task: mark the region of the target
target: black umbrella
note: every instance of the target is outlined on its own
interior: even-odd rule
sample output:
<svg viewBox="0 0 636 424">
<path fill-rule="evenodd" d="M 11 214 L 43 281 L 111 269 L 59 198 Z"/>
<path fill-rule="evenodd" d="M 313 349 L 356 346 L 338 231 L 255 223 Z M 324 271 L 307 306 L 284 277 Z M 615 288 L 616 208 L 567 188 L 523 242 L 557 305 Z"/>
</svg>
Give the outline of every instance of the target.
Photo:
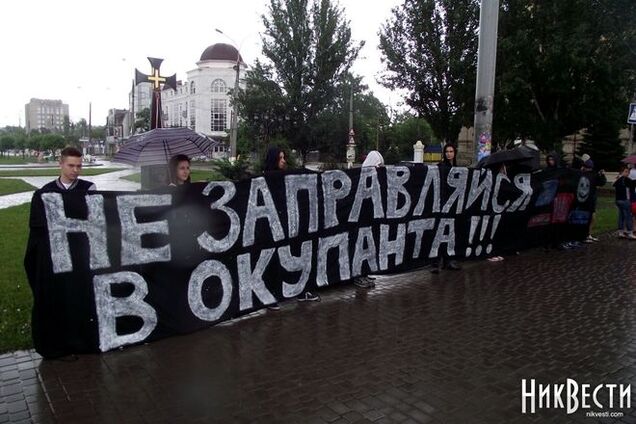
<svg viewBox="0 0 636 424">
<path fill-rule="evenodd" d="M 178 154 L 183 154 L 190 157 L 207 154 L 209 149 L 222 143 L 187 128 L 179 128 L 157 128 L 144 133 L 132 136 L 127 141 L 114 156 L 113 161 L 139 166 L 167 164 L 170 158 Z"/>
<path fill-rule="evenodd" d="M 504 163 L 509 164 L 514 164 L 522 167 L 526 167 L 530 170 L 535 170 L 539 168 L 539 152 L 531 148 L 525 146 L 522 146 L 511 149 L 498 151 L 480 160 L 477 166 L 479 168 L 490 168 L 497 167 Z"/>
</svg>

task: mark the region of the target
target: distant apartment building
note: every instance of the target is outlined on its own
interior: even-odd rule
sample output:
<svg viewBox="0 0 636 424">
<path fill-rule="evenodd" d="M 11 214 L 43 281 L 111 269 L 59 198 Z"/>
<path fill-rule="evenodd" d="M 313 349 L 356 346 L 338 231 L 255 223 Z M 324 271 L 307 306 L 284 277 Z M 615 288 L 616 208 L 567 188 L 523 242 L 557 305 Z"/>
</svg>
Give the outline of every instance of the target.
<svg viewBox="0 0 636 424">
<path fill-rule="evenodd" d="M 148 82 L 142 82 L 133 87 L 133 88 L 129 93 L 129 111 L 134 112 L 135 115 L 140 112 L 144 109 L 150 109 L 152 100 L 152 84 Z"/>
<path fill-rule="evenodd" d="M 36 130 L 46 129 L 52 131 L 63 131 L 65 116 L 68 120 L 69 112 L 69 106 L 60 100 L 40 99 L 33 98 L 25 106 L 25 121 L 27 133 Z"/>
</svg>

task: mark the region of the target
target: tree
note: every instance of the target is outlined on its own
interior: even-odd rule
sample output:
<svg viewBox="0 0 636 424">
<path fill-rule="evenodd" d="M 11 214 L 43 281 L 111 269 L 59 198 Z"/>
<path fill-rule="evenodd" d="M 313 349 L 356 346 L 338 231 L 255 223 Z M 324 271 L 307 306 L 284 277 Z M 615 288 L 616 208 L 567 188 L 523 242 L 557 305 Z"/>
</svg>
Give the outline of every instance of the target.
<svg viewBox="0 0 636 424">
<path fill-rule="evenodd" d="M 333 101 L 319 113 L 313 128 L 313 133 L 318 141 L 321 154 L 327 161 L 335 163 L 342 161 L 344 157 L 349 135 L 349 116 L 351 96 L 353 90 L 353 125 L 358 156 L 359 158 L 371 150 L 375 150 L 378 143 L 381 150 L 383 144 L 384 132 L 390 123 L 385 107 L 362 82 L 362 78 L 349 74 L 336 87 L 336 95 Z"/>
<path fill-rule="evenodd" d="M 587 127 L 594 133 L 608 134 L 608 128 L 618 127 L 636 80 L 636 54 L 629 48 L 636 40 L 633 24 L 636 20 L 636 8 L 628 0 L 572 0 L 553 2 L 544 2 L 537 0 L 503 0 L 500 14 L 494 121 L 494 132 L 497 139 L 504 140 L 522 136 L 533 138 L 543 150 L 559 149 L 563 137 Z"/>
<path fill-rule="evenodd" d="M 64 136 L 60 134 L 46 134 L 42 135 L 39 143 L 39 149 L 46 150 L 50 150 L 53 155 L 55 150 L 64 148 L 65 142 Z"/>
<path fill-rule="evenodd" d="M 0 136 L 0 157 L 3 156 L 6 151 L 15 148 L 15 139 L 13 135 L 8 134 Z"/>
<path fill-rule="evenodd" d="M 304 154 L 324 144 L 326 140 L 318 140 L 314 128 L 320 114 L 334 99 L 336 89 L 357 56 L 363 43 L 356 44 L 352 41 L 349 21 L 344 18 L 344 11 L 327 0 L 270 0 L 267 13 L 261 17 L 265 28 L 262 36 L 263 53 L 267 61 L 248 73 L 245 97 L 237 93 L 234 101 L 238 101 L 239 105 L 254 94 L 262 97 L 266 93 L 270 94 L 275 107 L 258 110 L 243 105 L 241 109 L 245 112 L 250 110 L 254 115 L 242 115 L 244 120 L 265 119 L 268 126 L 273 121 L 291 147 Z M 268 111 L 275 113 L 272 118 Z"/>
<path fill-rule="evenodd" d="M 413 160 L 413 145 L 420 139 L 424 145 L 434 144 L 438 142 L 434 135 L 431 127 L 425 119 L 417 117 L 409 113 L 405 113 L 397 116 L 395 121 L 391 126 L 387 134 L 387 145 L 393 147 L 393 153 L 398 155 L 400 160 Z"/>
<path fill-rule="evenodd" d="M 145 108 L 140 111 L 136 113 L 136 120 L 134 126 L 135 130 L 139 129 L 142 132 L 149 131 L 150 129 L 151 118 L 150 113 L 150 108 Z"/>
<path fill-rule="evenodd" d="M 585 153 L 589 154 L 592 158 L 594 162 L 595 168 L 609 170 L 613 171 L 617 170 L 619 163 L 618 159 L 624 157 L 625 151 L 619 140 L 619 121 L 602 119 L 602 120 L 588 124 L 583 141 L 577 153 L 581 155 Z"/>
<path fill-rule="evenodd" d="M 405 0 L 403 4 L 393 9 L 393 15 L 380 31 L 380 49 L 387 71 L 381 81 L 384 86 L 393 89 L 405 89 L 409 93 L 405 103 L 410 106 L 429 123 L 438 139 L 456 143 L 462 125 L 472 125 L 474 107 L 479 5 L 478 0 Z"/>
</svg>

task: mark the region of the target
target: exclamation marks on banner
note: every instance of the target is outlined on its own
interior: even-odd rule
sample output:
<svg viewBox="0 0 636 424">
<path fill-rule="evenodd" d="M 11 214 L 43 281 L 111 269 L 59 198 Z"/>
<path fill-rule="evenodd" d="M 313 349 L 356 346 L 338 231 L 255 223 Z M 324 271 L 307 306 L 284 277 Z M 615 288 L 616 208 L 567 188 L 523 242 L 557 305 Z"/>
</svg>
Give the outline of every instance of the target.
<svg viewBox="0 0 636 424">
<path fill-rule="evenodd" d="M 466 249 L 466 257 L 471 256 L 474 252 L 474 256 L 480 256 L 484 250 L 489 255 L 492 251 L 492 243 L 502 215 L 495 215 L 492 220 L 489 237 L 486 241 L 489 241 L 485 247 L 485 250 L 482 245 L 486 236 L 491 219 L 491 216 L 475 216 L 471 217 L 471 221 L 468 244 L 470 245 Z M 479 234 L 479 239 L 475 248 L 471 247 L 475 242 L 475 234 L 478 228 L 480 229 Z"/>
</svg>

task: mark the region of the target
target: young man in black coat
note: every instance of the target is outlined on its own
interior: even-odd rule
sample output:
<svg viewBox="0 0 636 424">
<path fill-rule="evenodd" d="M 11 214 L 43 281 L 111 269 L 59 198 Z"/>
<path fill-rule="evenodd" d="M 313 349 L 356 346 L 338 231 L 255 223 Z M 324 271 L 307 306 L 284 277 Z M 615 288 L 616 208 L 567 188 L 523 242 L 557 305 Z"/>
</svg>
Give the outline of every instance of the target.
<svg viewBox="0 0 636 424">
<path fill-rule="evenodd" d="M 80 190 L 89 191 L 96 190 L 96 186 L 94 183 L 78 178 L 81 173 L 82 167 L 82 153 L 77 149 L 73 147 L 67 147 L 62 150 L 59 163 L 60 167 L 60 177 L 48 183 L 41 188 L 45 191 L 61 191 Z"/>
</svg>

